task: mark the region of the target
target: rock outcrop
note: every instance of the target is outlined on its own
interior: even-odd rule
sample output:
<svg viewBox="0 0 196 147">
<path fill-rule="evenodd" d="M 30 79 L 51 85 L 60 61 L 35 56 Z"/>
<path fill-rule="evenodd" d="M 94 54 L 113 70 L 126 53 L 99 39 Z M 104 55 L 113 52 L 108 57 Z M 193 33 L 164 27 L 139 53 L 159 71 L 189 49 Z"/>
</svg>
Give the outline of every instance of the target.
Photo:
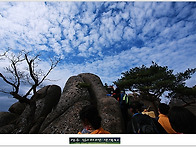
<svg viewBox="0 0 196 147">
<path fill-rule="evenodd" d="M 36 108 L 35 111 L 32 117 L 31 106 L 29 105 L 18 102 L 12 105 L 8 110 L 12 113 L 6 112 L 4 112 L 4 115 L 1 115 L 1 120 L 5 120 L 4 121 L 3 125 L 0 126 L 0 133 L 20 133 L 24 134 L 31 133 L 38 133 L 40 127 L 47 115 L 54 109 L 58 102 L 61 95 L 61 89 L 59 86 L 55 85 L 50 85 L 40 89 L 37 93 L 37 97 L 35 97 Z"/>
<path fill-rule="evenodd" d="M 15 113 L 5 112 L 0 112 L 0 134 L 8 134 L 12 133 L 13 129 L 14 131 L 15 126 L 14 124 L 18 116 L 19 115 L 13 114 Z"/>
<path fill-rule="evenodd" d="M 123 133 L 124 130 L 123 125 L 122 116 L 118 101 L 112 97 L 108 96 L 107 97 L 107 92 L 100 79 L 98 76 L 88 73 L 86 73 L 78 75 L 83 78 L 84 82 L 90 84 L 90 87 L 89 92 L 92 97 L 94 103 L 95 101 L 102 119 L 102 124 L 103 128 L 114 134 L 119 133 Z"/>
<path fill-rule="evenodd" d="M 8 111 L 15 114 L 21 115 L 24 110 L 25 110 L 26 105 L 27 104 L 18 102 L 16 103 L 15 103 L 10 107 Z"/>
<path fill-rule="evenodd" d="M 15 120 L 17 116 L 15 114 L 7 112 L 0 112 L 0 127 L 7 125 L 8 123 L 14 121 Z"/>
<path fill-rule="evenodd" d="M 97 106 L 97 107 L 102 119 L 102 127 L 113 134 L 123 133 L 124 129 L 121 111 L 117 100 L 112 97 L 108 96 L 106 90 L 103 85 L 99 77 L 93 74 L 85 73 L 70 77 L 66 83 L 62 93 L 60 87 L 56 85 L 50 85 L 43 88 L 38 91 L 36 96 L 34 100 L 36 105 L 35 113 L 32 113 L 31 105 L 26 105 L 19 103 L 12 105 L 9 110 L 11 113 L 5 115 L 13 115 L 11 119 L 7 119 L 6 123 L 4 122 L 0 123 L 0 133 L 20 133 L 24 134 L 28 133 L 51 134 L 61 134 L 59 133 L 68 134 L 76 134 L 81 131 L 83 127 L 79 119 L 79 112 L 84 106 L 92 104 Z"/>
<path fill-rule="evenodd" d="M 61 95 L 61 89 L 59 86 L 55 85 L 50 85 L 41 89 L 37 92 L 38 94 L 39 95 L 35 98 L 36 104 L 36 109 L 34 113 L 34 116 L 32 116 L 31 111 L 31 106 L 29 105 L 27 105 L 24 111 L 19 118 L 17 122 L 17 129 L 13 131 L 15 132 L 13 133 L 23 133 L 21 134 L 28 133 L 38 133 L 39 129 L 47 115 L 52 111 L 57 104 Z"/>
<path fill-rule="evenodd" d="M 79 117 L 78 113 L 82 108 L 83 106 L 91 104 L 90 103 L 90 96 L 88 90 L 88 88 L 84 87 L 80 87 L 79 83 L 84 83 L 83 79 L 81 77 L 77 76 L 72 76 L 74 77 L 69 78 L 64 88 L 58 104 L 57 105 L 55 110 L 49 114 L 43 123 L 39 132 L 40 133 L 77 133 L 78 129 L 82 129 L 82 125 L 79 121 Z"/>
<path fill-rule="evenodd" d="M 77 133 L 82 130 L 82 125 L 79 119 L 79 112 L 83 107 L 87 105 L 92 104 L 97 106 L 99 111 L 102 118 L 102 124 L 103 128 L 113 133 L 122 133 L 123 129 L 121 113 L 119 105 L 117 101 L 112 97 L 105 96 L 107 93 L 99 77 L 95 75 L 88 73 L 83 74 L 79 74 L 78 76 L 74 76 L 69 79 L 68 80 L 63 90 L 63 92 L 58 104 L 55 110 L 49 114 L 42 125 L 39 133 Z"/>
<path fill-rule="evenodd" d="M 196 99 L 194 98 L 186 98 L 186 102 L 188 103 L 186 103 L 180 99 L 174 98 L 170 101 L 170 107 L 176 106 L 180 106 L 184 107 L 190 111 L 196 116 Z"/>
</svg>

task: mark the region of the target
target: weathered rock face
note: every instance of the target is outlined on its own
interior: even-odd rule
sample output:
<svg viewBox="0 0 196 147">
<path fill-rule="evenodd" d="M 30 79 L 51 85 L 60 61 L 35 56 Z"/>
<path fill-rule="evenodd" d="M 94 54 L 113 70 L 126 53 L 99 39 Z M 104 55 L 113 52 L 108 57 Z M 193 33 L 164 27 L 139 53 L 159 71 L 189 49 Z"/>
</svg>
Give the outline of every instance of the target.
<svg viewBox="0 0 196 147">
<path fill-rule="evenodd" d="M 39 134 L 40 133 L 77 133 L 78 130 L 75 132 L 74 130 L 79 129 L 83 128 L 82 127 L 79 121 L 79 117 L 78 113 L 82 108 L 82 107 L 91 103 L 87 102 L 90 101 L 90 96 L 87 88 L 83 88 L 79 86 L 79 83 L 84 83 L 84 82 L 81 77 L 76 76 L 72 76 L 74 77 L 69 78 L 65 86 L 61 97 L 58 104 L 57 105 L 55 110 L 49 114 L 41 127 Z"/>
<path fill-rule="evenodd" d="M 16 103 L 14 103 L 9 109 L 10 112 L 16 114 L 21 115 L 24 110 L 25 110 L 26 104 L 18 102 Z"/>
<path fill-rule="evenodd" d="M 46 134 L 50 133 L 55 134 L 75 134 L 80 130 L 82 129 L 82 125 L 80 121 L 79 120 L 79 115 L 78 115 L 82 107 L 90 104 L 89 101 L 83 100 L 85 101 L 80 101 L 74 104 L 70 107 L 61 115 L 52 121 L 41 133 L 46 133 Z"/>
<path fill-rule="evenodd" d="M 50 85 L 43 88 L 38 91 L 36 96 L 33 100 L 35 101 L 36 107 L 35 112 L 33 113 L 30 105 L 25 105 L 24 107 L 19 103 L 13 105 L 10 109 L 10 114 L 17 115 L 15 119 L 14 123 L 10 123 L 12 119 L 8 119 L 8 123 L 2 122 L 2 126 L 0 120 L 0 133 L 23 133 L 21 134 L 32 133 L 52 134 L 56 133 L 71 134 L 76 134 L 83 129 L 83 127 L 79 119 L 79 113 L 81 109 L 85 106 L 92 104 L 97 106 L 99 112 L 102 119 L 102 127 L 106 130 L 114 134 L 123 133 L 123 123 L 121 111 L 117 100 L 112 97 L 106 96 L 107 93 L 99 77 L 93 74 L 86 73 L 84 74 L 79 74 L 78 76 L 74 76 L 70 77 L 66 83 L 62 94 L 59 86 L 54 85 Z M 23 108 L 19 109 L 21 105 Z"/>
<path fill-rule="evenodd" d="M 108 96 L 106 96 L 107 94 L 107 92 L 102 83 L 99 77 L 93 74 L 87 73 L 83 73 L 85 74 L 81 74 L 78 76 L 82 77 L 85 82 L 91 85 L 89 90 L 92 97 L 96 103 L 97 106 L 100 114 L 102 118 L 102 127 L 110 132 L 114 134 L 121 133 L 123 133 L 124 129 L 120 107 L 118 101 L 112 97 Z"/>
<path fill-rule="evenodd" d="M 176 98 L 172 98 L 170 101 L 169 105 L 171 106 L 169 107 L 176 106 L 182 106 L 186 105 L 186 103 L 180 99 Z M 195 98 L 187 98 L 184 100 L 188 103 L 196 102 Z"/>
<path fill-rule="evenodd" d="M 7 112 L 0 112 L 0 127 L 7 125 L 8 123 L 15 120 L 17 116 L 15 114 Z"/>
<path fill-rule="evenodd" d="M 13 114 L 15 113 L 5 112 L 0 112 L 0 134 L 8 134 L 12 133 L 13 129 L 14 131 L 15 126 L 14 124 L 18 116 L 19 115 Z"/>
<path fill-rule="evenodd" d="M 18 119 L 17 122 L 16 129 L 12 132 L 15 133 L 20 133 L 24 134 L 29 133 L 38 133 L 40 127 L 46 117 L 52 110 L 57 104 L 61 95 L 61 89 L 59 86 L 55 85 L 50 85 L 41 89 L 37 92 L 38 94 L 38 95 L 35 100 L 36 102 L 36 109 L 33 117 L 31 113 L 31 109 L 30 105 L 27 105 L 25 109 Z"/>
<path fill-rule="evenodd" d="M 39 133 L 73 133 L 75 134 L 82 130 L 82 125 L 79 119 L 79 111 L 85 106 L 91 104 L 97 105 L 99 111 L 102 118 L 102 127 L 106 130 L 112 133 L 122 133 L 123 129 L 121 113 L 120 108 L 118 102 L 114 98 L 105 96 L 107 93 L 99 77 L 92 74 L 87 73 L 85 74 L 79 74 L 78 76 L 74 76 L 69 79 L 68 80 L 63 91 L 63 93 L 55 110 L 48 115 L 41 127 Z"/>
<path fill-rule="evenodd" d="M 14 124 L 10 124 L 8 125 L 7 125 L 0 127 L 0 134 L 11 134 L 14 129 L 15 129 L 15 125 Z"/>
<path fill-rule="evenodd" d="M 196 116 L 196 102 L 195 98 L 190 98 L 188 99 L 187 97 L 186 102 L 189 104 L 187 105 L 186 103 L 179 99 L 175 98 L 173 98 L 172 100 L 171 98 L 170 105 L 169 103 L 170 107 L 177 106 L 182 106 L 189 110 L 190 111 Z"/>
<path fill-rule="evenodd" d="M 40 97 L 36 100 L 36 104 L 37 110 L 35 114 L 35 118 L 36 120 L 40 118 L 40 117 L 44 117 L 49 114 L 52 110 L 53 109 L 55 108 L 59 101 L 61 94 L 61 88 L 59 86 L 55 85 L 49 85 L 51 86 L 47 86 L 37 92 L 39 95 L 40 93 Z"/>
</svg>

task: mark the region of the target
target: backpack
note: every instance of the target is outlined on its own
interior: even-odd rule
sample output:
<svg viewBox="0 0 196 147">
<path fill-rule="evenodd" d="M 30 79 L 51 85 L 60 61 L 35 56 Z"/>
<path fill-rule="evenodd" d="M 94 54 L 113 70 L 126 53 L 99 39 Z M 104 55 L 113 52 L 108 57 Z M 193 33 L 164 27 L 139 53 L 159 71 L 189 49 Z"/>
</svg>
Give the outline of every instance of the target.
<svg viewBox="0 0 196 147">
<path fill-rule="evenodd" d="M 153 120 L 150 116 L 143 114 L 139 114 L 135 115 L 132 119 L 131 122 L 133 133 L 138 134 L 158 134 L 159 132 Z"/>
</svg>

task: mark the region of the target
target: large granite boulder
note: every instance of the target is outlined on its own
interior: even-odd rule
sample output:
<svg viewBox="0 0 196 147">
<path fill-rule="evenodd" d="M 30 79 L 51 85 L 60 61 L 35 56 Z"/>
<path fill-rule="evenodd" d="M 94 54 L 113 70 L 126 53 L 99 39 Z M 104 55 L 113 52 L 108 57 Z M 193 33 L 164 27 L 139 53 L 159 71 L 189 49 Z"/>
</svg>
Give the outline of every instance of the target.
<svg viewBox="0 0 196 147">
<path fill-rule="evenodd" d="M 43 123 L 39 132 L 40 133 L 72 133 L 77 134 L 82 128 L 81 122 L 79 120 L 79 111 L 85 106 L 91 104 L 96 105 L 100 114 L 102 118 L 102 127 L 106 130 L 112 133 L 123 133 L 123 126 L 121 112 L 118 102 L 112 97 L 108 97 L 106 90 L 103 85 L 99 77 L 93 74 L 88 73 L 84 73 L 77 76 L 70 77 L 67 81 L 60 99 L 58 104 L 55 110 L 49 114 Z"/>
<path fill-rule="evenodd" d="M 169 104 L 170 106 L 171 107 L 176 106 L 180 106 L 184 107 L 190 111 L 196 116 L 196 99 L 194 98 L 187 98 L 185 99 L 187 103 L 186 103 L 180 99 L 176 98 L 172 98 Z"/>
<path fill-rule="evenodd" d="M 0 134 L 8 134 L 13 133 L 11 132 L 15 129 L 15 125 L 13 124 L 10 124 L 0 127 Z"/>
<path fill-rule="evenodd" d="M 74 76 L 69 78 L 63 90 L 63 92 L 60 99 L 58 104 L 57 105 L 55 110 L 49 114 L 43 123 L 40 130 L 40 133 L 52 133 L 50 132 L 56 133 L 60 133 L 58 132 L 65 133 L 76 133 L 81 129 L 81 125 L 79 121 L 79 112 L 82 108 L 84 106 L 90 104 L 90 96 L 87 87 L 82 87 L 81 88 L 80 83 L 84 83 L 83 79 L 78 76 Z M 70 129 L 73 128 L 72 130 L 68 131 L 68 129 Z M 72 110 L 73 112 L 70 111 Z M 70 122 L 68 123 L 65 122 Z"/>
<path fill-rule="evenodd" d="M 120 107 L 118 102 L 115 98 L 108 96 L 107 97 L 107 92 L 101 81 L 99 77 L 93 74 L 87 73 L 79 74 L 79 76 L 83 78 L 83 79 L 86 83 L 90 84 L 90 88 L 89 90 L 92 97 L 96 103 L 97 106 L 100 114 L 102 118 L 102 127 L 107 130 L 113 134 L 123 133 L 124 131 L 123 121 L 121 112 Z"/>
<path fill-rule="evenodd" d="M 7 125 L 13 121 L 17 118 L 17 115 L 14 114 L 9 112 L 0 112 L 0 127 Z"/>
<path fill-rule="evenodd" d="M 9 111 L 14 113 L 0 113 L 0 133 L 20 133 L 25 134 L 29 133 L 60 134 L 60 133 L 67 134 L 75 134 L 82 130 L 83 127 L 79 118 L 79 113 L 83 107 L 92 104 L 97 106 L 99 112 L 102 119 L 102 127 L 113 134 L 123 133 L 124 129 L 122 116 L 119 104 L 117 100 L 112 97 L 108 96 L 106 90 L 103 85 L 99 77 L 93 74 L 87 73 L 77 75 L 70 77 L 66 83 L 62 94 L 60 86 L 54 85 L 50 85 L 43 88 L 38 91 L 37 94 L 32 97 L 31 105 L 24 105 L 20 103 L 17 103 L 10 107 Z"/>
<path fill-rule="evenodd" d="M 38 95 L 34 98 L 36 106 L 35 112 L 34 112 L 32 117 L 32 110 L 30 105 L 27 105 L 25 109 L 21 115 L 20 116 L 17 122 L 17 129 L 13 131 L 15 132 L 13 133 L 34 133 L 38 133 L 40 127 L 42 123 L 48 114 L 54 109 L 58 102 L 61 95 L 61 89 L 59 86 L 55 85 L 50 85 L 40 89 L 37 93 Z"/>
<path fill-rule="evenodd" d="M 47 86 L 41 89 L 37 92 L 37 93 L 41 96 L 37 97 L 36 102 L 36 107 L 35 118 L 36 120 L 40 118 L 40 117 L 44 117 L 46 116 L 55 108 L 59 101 L 61 94 L 61 88 L 59 86 L 55 85 L 50 85 L 48 86 Z"/>
<path fill-rule="evenodd" d="M 25 110 L 26 104 L 24 103 L 17 102 L 15 103 L 10 107 L 8 111 L 15 114 L 21 115 L 24 110 Z"/>
<path fill-rule="evenodd" d="M 0 134 L 8 134 L 10 133 L 14 130 L 15 126 L 15 124 L 14 126 L 16 120 L 18 116 L 18 115 L 8 112 L 0 112 Z"/>
<path fill-rule="evenodd" d="M 80 121 L 79 120 L 79 113 L 82 108 L 83 107 L 90 104 L 90 102 L 86 100 L 83 101 L 80 101 L 74 104 L 70 107 L 61 115 L 52 121 L 45 129 L 45 130 L 41 132 L 44 133 L 49 134 L 47 133 L 54 134 L 74 134 L 79 132 L 83 127 Z"/>
</svg>

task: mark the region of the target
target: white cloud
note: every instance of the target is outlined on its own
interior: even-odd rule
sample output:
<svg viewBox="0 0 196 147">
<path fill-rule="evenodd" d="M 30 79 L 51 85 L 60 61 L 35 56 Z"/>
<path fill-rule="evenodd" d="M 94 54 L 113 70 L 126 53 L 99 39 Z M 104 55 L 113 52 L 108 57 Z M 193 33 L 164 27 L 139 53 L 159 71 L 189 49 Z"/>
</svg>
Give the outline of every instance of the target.
<svg viewBox="0 0 196 147">
<path fill-rule="evenodd" d="M 105 77 L 104 72 L 107 75 L 114 75 L 111 77 L 117 77 L 117 73 L 120 73 L 113 66 L 113 64 L 119 66 L 119 63 L 123 63 L 123 67 L 129 68 L 134 62 L 134 65 L 149 64 L 153 60 L 163 63 L 171 64 L 176 62 L 176 65 L 181 64 L 186 68 L 187 63 L 182 63 L 185 61 L 177 61 L 177 59 L 182 60 L 187 55 L 181 48 L 188 48 L 188 51 L 194 47 L 195 36 L 187 37 L 187 33 L 190 35 L 196 33 L 193 31 L 194 25 L 190 22 L 180 21 L 180 22 L 173 24 L 176 19 L 163 18 L 167 13 L 174 14 L 174 11 L 168 12 L 171 2 L 158 4 L 149 2 L 145 3 L 141 2 L 132 3 L 126 2 L 113 3 L 108 2 L 104 3 L 105 9 L 102 9 L 103 2 L 91 2 L 87 3 L 77 2 L 48 2 L 48 6 L 41 2 L 34 2 L 30 3 L 26 2 L 14 2 L 12 6 L 7 3 L 3 3 L 0 8 L 4 17 L 0 17 L 0 43 L 4 49 L 9 43 L 9 47 L 23 49 L 34 50 L 39 49 L 47 51 L 53 50 L 57 54 L 66 60 L 66 57 L 71 57 L 72 54 L 84 57 L 85 58 L 94 57 L 88 61 L 96 61 L 97 59 L 104 58 L 102 62 L 100 61 L 95 64 L 94 62 L 86 64 L 82 71 L 89 71 L 85 69 L 93 69 L 96 73 Z M 127 40 L 127 44 L 133 43 L 135 47 L 137 44 L 133 41 L 138 38 L 144 42 L 145 46 L 132 48 L 131 46 L 128 48 L 121 48 L 128 51 L 117 51 L 114 49 L 110 50 L 110 46 L 118 46 L 118 41 L 121 41 L 122 38 Z M 177 18 L 184 18 L 187 14 L 187 6 L 181 11 L 183 3 L 176 3 L 177 12 L 179 12 Z M 109 58 L 105 52 L 115 52 L 116 55 Z M 102 67 L 103 72 L 101 75 L 96 67 Z M 189 57 L 189 63 L 194 61 L 193 57 Z M 111 66 L 114 73 L 107 71 Z M 119 12 L 115 11 L 115 8 L 121 9 Z M 194 17 L 190 15 L 188 19 L 193 18 Z M 61 30 L 63 30 L 63 35 L 61 35 Z M 47 44 L 53 48 L 48 48 Z M 172 54 L 177 57 L 172 58 Z M 16 44 L 17 41 L 22 44 Z M 125 58 L 119 58 L 120 55 Z M 116 62 L 117 59 L 122 62 Z M 129 26 L 125 26 L 127 22 Z M 190 12 L 194 14 L 193 10 Z M 126 63 L 124 60 L 126 57 Z M 155 18 L 155 16 L 160 18 Z M 173 38 L 174 35 L 176 39 Z"/>
<path fill-rule="evenodd" d="M 48 49 L 49 48 L 45 45 L 41 45 L 40 47 L 39 45 L 39 50 L 47 51 Z"/>
<path fill-rule="evenodd" d="M 69 41 L 67 40 L 62 40 L 61 43 L 62 44 L 62 48 L 66 53 L 70 53 L 72 50 L 72 49 L 69 44 Z"/>
<path fill-rule="evenodd" d="M 59 35 L 61 33 L 61 29 L 57 26 L 55 27 L 53 27 L 49 28 L 49 32 L 56 35 L 57 33 Z"/>
<path fill-rule="evenodd" d="M 163 3 L 159 3 L 161 4 L 153 3 L 155 4 L 154 7 L 154 14 L 153 15 L 157 17 L 167 16 L 169 12 L 170 13 L 173 13 L 174 9 L 172 9 L 172 3 L 165 2 Z"/>
<path fill-rule="evenodd" d="M 59 43 L 54 43 L 52 46 L 53 49 L 56 54 L 59 55 L 62 53 L 61 47 Z"/>
<path fill-rule="evenodd" d="M 116 14 L 113 18 L 113 20 L 116 26 L 117 25 L 120 23 L 121 17 L 119 14 Z"/>
<path fill-rule="evenodd" d="M 128 19 L 129 17 L 129 13 L 127 12 L 119 14 L 123 17 L 121 18 Z"/>
<path fill-rule="evenodd" d="M 80 44 L 78 48 L 79 51 L 84 52 L 86 51 L 88 47 L 88 43 L 86 42 L 87 43 Z"/>
<path fill-rule="evenodd" d="M 70 27 L 72 28 L 69 28 L 68 32 L 68 36 L 69 40 L 74 40 L 75 31 L 74 28 Z"/>
<path fill-rule="evenodd" d="M 129 27 L 125 27 L 124 30 L 123 38 L 127 40 L 131 39 L 135 37 L 135 34 L 133 29 Z"/>
<path fill-rule="evenodd" d="M 82 29 L 81 25 L 78 23 L 74 26 L 74 28 L 77 32 L 78 31 Z"/>
<path fill-rule="evenodd" d="M 83 16 L 81 20 L 81 23 L 88 24 L 92 24 L 94 19 L 96 15 L 97 14 L 93 14 L 92 11 L 88 10 L 90 11 L 84 12 Z"/>
<path fill-rule="evenodd" d="M 124 25 L 122 24 L 118 24 L 120 25 L 116 25 L 118 26 L 114 28 L 116 29 L 112 30 L 111 36 L 110 36 L 114 41 L 118 41 L 122 40 L 123 31 Z"/>
<path fill-rule="evenodd" d="M 105 13 L 101 17 L 103 21 L 100 25 L 100 28 L 95 25 L 98 21 L 98 18 L 95 23 L 91 24 L 97 14 L 97 7 L 101 5 L 91 5 L 93 3 L 83 4 L 84 13 L 83 11 L 83 17 L 75 17 L 79 12 L 78 8 L 81 3 L 64 2 L 56 3 L 50 3 L 48 6 L 41 2 L 39 3 L 34 2 L 30 4 L 27 2 L 22 3 L 13 3 L 15 4 L 7 13 L 8 17 L 2 22 L 9 25 L 2 25 L 4 27 L 0 30 L 4 30 L 6 31 L 1 31 L 2 36 L 6 36 L 8 31 L 5 30 L 5 26 L 7 26 L 7 30 L 9 30 L 10 34 L 15 36 L 20 43 L 23 38 L 24 45 L 27 42 L 29 50 L 34 50 L 35 43 L 38 49 L 44 45 L 38 46 L 38 44 L 44 44 L 49 43 L 49 44 L 57 54 L 64 53 L 59 49 L 62 48 L 66 52 L 70 52 L 74 46 L 74 48 L 79 48 L 79 52 L 85 50 L 78 46 L 82 43 L 89 43 L 95 48 L 94 51 L 99 51 L 97 55 L 102 55 L 100 44 L 103 46 L 108 47 L 117 41 L 121 40 L 122 29 L 122 25 L 119 24 L 116 26 L 120 28 L 115 28 L 114 23 L 114 18 L 109 17 L 113 11 L 109 11 Z M 60 48 L 60 44 L 56 42 L 61 39 L 61 29 L 59 23 L 63 26 L 63 34 L 66 40 L 72 41 L 70 43 L 62 43 L 62 46 Z M 16 48 L 15 42 L 11 43 L 11 39 L 6 38 L 2 44 L 6 45 L 5 41 L 10 43 L 13 48 Z M 87 27 L 87 25 L 81 27 L 80 23 L 86 23 L 90 24 L 90 28 Z M 128 13 L 126 12 L 121 14 L 124 18 L 128 18 Z M 86 53 L 86 58 L 93 55 L 90 53 Z M 90 31 L 90 36 L 86 37 L 88 31 Z M 12 17 L 16 16 L 17 17 L 9 22 Z M 60 6 L 66 7 L 66 10 L 61 8 Z M 119 21 L 121 17 L 117 14 L 116 19 L 118 16 Z M 47 46 L 44 46 L 44 50 L 46 50 Z M 108 31 L 104 32 L 107 27 Z M 102 36 L 99 41 L 100 34 Z M 56 5 L 56 7 L 50 4 Z M 125 5 L 123 3 L 121 7 Z M 22 48 L 22 46 L 16 45 Z M 49 47 L 48 50 L 52 50 Z M 17 21 L 20 20 L 20 23 Z M 14 33 L 17 32 L 17 35 Z M 22 14 L 26 14 L 25 16 Z M 97 31 L 100 30 L 100 32 Z"/>
<path fill-rule="evenodd" d="M 62 22 L 61 25 L 63 25 L 63 27 L 67 29 L 63 30 L 66 32 L 66 30 L 67 32 L 70 27 L 70 23 L 71 23 L 69 19 L 70 18 L 65 17 Z M 66 34 L 66 33 L 65 32 L 65 34 Z"/>
<path fill-rule="evenodd" d="M 126 71 L 134 67 L 144 65 L 151 65 L 152 60 L 163 66 L 167 65 L 170 69 L 174 69 L 175 72 L 181 72 L 189 68 L 195 68 L 195 57 L 196 53 L 195 46 L 195 19 L 196 13 L 195 8 L 191 8 L 191 4 L 178 2 L 174 3 L 166 2 L 161 2 L 158 4 L 155 2 L 103 2 L 46 2 L 47 4 L 43 2 L 1 2 L 0 9 L 0 37 L 1 51 L 5 50 L 9 47 L 13 49 L 33 51 L 36 52 L 41 51 L 48 51 L 48 54 L 52 55 L 50 51 L 64 60 L 57 68 L 55 68 L 48 78 L 59 81 L 45 81 L 45 85 L 52 84 L 56 84 L 63 88 L 68 78 L 74 75 L 80 74 L 82 72 L 88 72 L 96 74 L 101 78 L 102 82 L 111 84 L 120 77 L 122 72 Z M 38 67 L 47 72 L 49 66 L 48 62 L 42 62 Z M 195 85 L 195 80 L 186 81 L 188 85 Z M 86 62 L 77 63 L 77 56 Z M 1 61 L 1 65 L 7 66 L 8 63 Z M 71 63 L 72 59 L 75 64 Z M 169 7 L 172 3 L 173 7 Z M 23 64 L 21 68 L 25 67 Z"/>
</svg>

